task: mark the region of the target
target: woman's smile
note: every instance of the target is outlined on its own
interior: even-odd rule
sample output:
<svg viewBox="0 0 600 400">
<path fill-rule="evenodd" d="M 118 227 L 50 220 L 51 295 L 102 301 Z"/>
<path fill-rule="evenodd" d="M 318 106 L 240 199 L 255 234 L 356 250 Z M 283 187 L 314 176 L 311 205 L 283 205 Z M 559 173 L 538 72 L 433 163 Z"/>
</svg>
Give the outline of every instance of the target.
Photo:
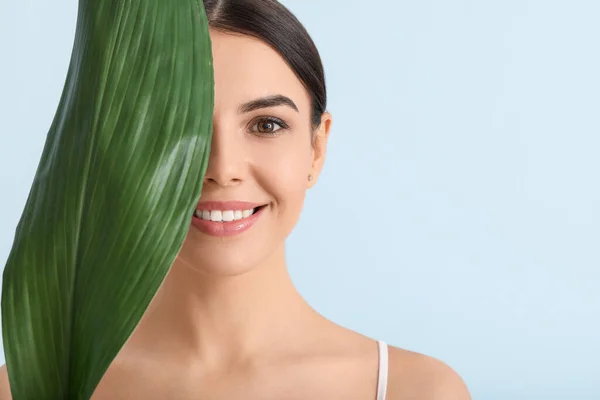
<svg viewBox="0 0 600 400">
<path fill-rule="evenodd" d="M 199 203 L 192 218 L 192 225 L 204 233 L 213 236 L 233 236 L 241 233 L 251 228 L 260 217 L 268 204 L 251 203 L 242 201 L 212 201 Z"/>
</svg>

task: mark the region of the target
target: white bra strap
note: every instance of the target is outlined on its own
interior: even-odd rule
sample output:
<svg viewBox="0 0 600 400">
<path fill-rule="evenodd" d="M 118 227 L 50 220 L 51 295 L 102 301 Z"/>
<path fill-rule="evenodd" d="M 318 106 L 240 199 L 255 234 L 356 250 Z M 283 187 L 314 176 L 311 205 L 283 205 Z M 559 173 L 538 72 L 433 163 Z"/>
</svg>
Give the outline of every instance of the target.
<svg viewBox="0 0 600 400">
<path fill-rule="evenodd" d="M 377 400 L 385 400 L 386 398 L 388 375 L 388 348 L 386 343 L 380 340 L 378 341 L 379 355 L 378 382 L 377 387 Z"/>
</svg>

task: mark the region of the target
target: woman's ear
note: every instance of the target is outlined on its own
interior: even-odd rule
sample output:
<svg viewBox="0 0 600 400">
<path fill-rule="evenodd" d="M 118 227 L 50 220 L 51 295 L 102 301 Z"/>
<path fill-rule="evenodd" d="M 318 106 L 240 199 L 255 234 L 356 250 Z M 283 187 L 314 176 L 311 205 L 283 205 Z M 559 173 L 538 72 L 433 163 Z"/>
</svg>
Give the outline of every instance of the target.
<svg viewBox="0 0 600 400">
<path fill-rule="evenodd" d="M 308 174 L 313 177 L 308 182 L 311 188 L 316 182 L 322 170 L 326 154 L 327 142 L 329 137 L 332 121 L 332 116 L 328 111 L 322 114 L 320 125 L 313 134 L 312 157 L 311 169 Z"/>
</svg>

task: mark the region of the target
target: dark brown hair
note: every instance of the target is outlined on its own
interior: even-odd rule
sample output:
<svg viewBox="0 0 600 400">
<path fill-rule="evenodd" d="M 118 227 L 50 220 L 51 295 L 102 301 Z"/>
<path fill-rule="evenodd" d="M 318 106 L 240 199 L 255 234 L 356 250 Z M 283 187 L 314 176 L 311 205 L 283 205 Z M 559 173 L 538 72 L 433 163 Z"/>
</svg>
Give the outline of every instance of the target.
<svg viewBox="0 0 600 400">
<path fill-rule="evenodd" d="M 319 53 L 313 41 L 304 27 L 294 15 L 284 6 L 275 0 L 203 0 L 210 27 L 215 29 L 243 34 L 257 38 L 267 43 L 284 58 L 308 92 L 312 102 L 311 121 L 313 128 L 319 127 L 322 114 L 326 111 L 326 90 L 323 66 Z"/>
</svg>

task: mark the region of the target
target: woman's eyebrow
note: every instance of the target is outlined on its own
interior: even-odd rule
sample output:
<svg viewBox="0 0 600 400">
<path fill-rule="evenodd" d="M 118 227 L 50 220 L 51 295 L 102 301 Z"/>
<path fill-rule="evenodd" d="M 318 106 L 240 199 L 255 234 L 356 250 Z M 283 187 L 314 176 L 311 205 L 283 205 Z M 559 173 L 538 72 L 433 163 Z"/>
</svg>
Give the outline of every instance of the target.
<svg viewBox="0 0 600 400">
<path fill-rule="evenodd" d="M 297 112 L 299 111 L 295 103 L 289 98 L 285 96 L 281 95 L 271 95 L 246 102 L 239 107 L 239 113 L 247 113 L 258 109 L 285 105 L 290 107 Z"/>
</svg>

